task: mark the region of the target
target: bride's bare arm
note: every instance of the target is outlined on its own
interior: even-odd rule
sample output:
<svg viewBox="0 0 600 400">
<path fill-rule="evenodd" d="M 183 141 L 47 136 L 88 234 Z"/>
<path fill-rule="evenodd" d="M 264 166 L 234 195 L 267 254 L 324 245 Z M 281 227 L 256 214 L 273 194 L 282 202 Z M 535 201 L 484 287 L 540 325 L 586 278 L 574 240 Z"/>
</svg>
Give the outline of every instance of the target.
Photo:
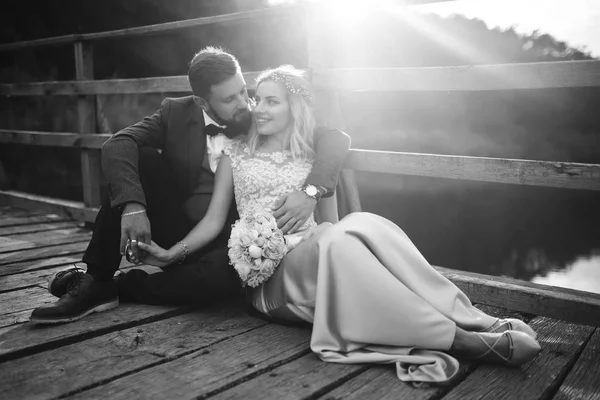
<svg viewBox="0 0 600 400">
<path fill-rule="evenodd" d="M 183 240 L 188 249 L 179 244 L 174 245 L 169 251 L 174 261 L 182 258 L 187 255 L 186 252 L 190 254 L 206 245 L 216 237 L 223 229 L 233 198 L 233 181 L 231 161 L 229 156 L 223 155 L 220 160 L 215 175 L 215 182 L 214 189 L 207 212 L 203 219 L 193 228 Z"/>
</svg>

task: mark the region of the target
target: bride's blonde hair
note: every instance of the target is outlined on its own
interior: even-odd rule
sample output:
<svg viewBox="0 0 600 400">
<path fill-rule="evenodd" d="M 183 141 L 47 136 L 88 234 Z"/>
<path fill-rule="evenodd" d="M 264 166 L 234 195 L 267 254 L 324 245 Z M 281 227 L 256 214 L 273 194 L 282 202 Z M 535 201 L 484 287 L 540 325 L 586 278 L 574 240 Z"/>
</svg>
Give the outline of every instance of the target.
<svg viewBox="0 0 600 400">
<path fill-rule="evenodd" d="M 313 142 L 313 136 L 316 122 L 314 112 L 312 107 L 313 99 L 312 90 L 309 83 L 304 77 L 304 72 L 295 68 L 290 65 L 283 65 L 276 68 L 263 71 L 256 79 L 256 87 L 266 81 L 274 81 L 280 83 L 285 89 L 292 119 L 292 124 L 288 138 L 286 139 L 285 148 L 291 152 L 294 159 L 304 159 L 314 157 Z M 254 121 L 253 122 L 247 138 L 248 147 L 250 154 L 254 154 L 266 138 L 258 134 Z"/>
</svg>

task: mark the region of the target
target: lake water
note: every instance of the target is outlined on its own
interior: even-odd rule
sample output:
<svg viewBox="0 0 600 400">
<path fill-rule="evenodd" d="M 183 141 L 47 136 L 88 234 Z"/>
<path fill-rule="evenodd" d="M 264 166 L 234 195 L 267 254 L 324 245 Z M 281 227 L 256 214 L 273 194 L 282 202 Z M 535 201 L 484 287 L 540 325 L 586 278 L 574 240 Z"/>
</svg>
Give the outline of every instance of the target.
<svg viewBox="0 0 600 400">
<path fill-rule="evenodd" d="M 358 173 L 357 178 L 363 210 L 380 214 L 396 222 L 409 236 L 431 264 L 461 270 L 500 276 L 507 276 L 539 283 L 600 293 L 600 194 L 589 191 L 543 188 L 431 178 L 393 176 L 384 174 Z"/>
</svg>

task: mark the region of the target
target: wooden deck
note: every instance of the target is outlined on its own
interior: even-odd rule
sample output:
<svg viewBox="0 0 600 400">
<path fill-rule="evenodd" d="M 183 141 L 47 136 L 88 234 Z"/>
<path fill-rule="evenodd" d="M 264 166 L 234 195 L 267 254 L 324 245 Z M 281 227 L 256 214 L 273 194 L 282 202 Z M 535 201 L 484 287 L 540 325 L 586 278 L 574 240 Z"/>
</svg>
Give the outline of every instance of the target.
<svg viewBox="0 0 600 400">
<path fill-rule="evenodd" d="M 37 326 L 27 323 L 31 309 L 54 300 L 45 289 L 46 278 L 55 271 L 80 260 L 92 233 L 74 222 L 58 216 L 4 207 L 0 209 L 0 399 L 52 399 L 56 398 L 99 399 L 175 398 L 248 399 L 531 399 L 600 399 L 600 362 L 600 331 L 594 326 L 571 323 L 544 316 L 518 313 L 481 304 L 486 311 L 499 316 L 511 315 L 528 321 L 539 334 L 543 350 L 533 361 L 518 370 L 463 361 L 460 376 L 449 386 L 418 389 L 397 380 L 393 366 L 342 365 L 320 362 L 309 350 L 310 328 L 276 325 L 248 315 L 239 301 L 197 310 L 185 308 L 123 304 L 116 310 L 94 315 L 76 323 L 54 326 Z"/>
</svg>

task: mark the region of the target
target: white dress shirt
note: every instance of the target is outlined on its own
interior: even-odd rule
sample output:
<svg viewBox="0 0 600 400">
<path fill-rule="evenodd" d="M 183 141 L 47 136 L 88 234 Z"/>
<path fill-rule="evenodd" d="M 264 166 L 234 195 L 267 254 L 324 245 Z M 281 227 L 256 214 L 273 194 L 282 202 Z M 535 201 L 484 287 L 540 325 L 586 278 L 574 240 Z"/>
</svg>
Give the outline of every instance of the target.
<svg viewBox="0 0 600 400">
<path fill-rule="evenodd" d="M 213 173 L 215 173 L 220 159 L 223 153 L 221 152 L 233 141 L 222 133 L 218 134 L 214 136 L 206 135 L 207 143 L 207 147 L 206 145 L 208 159 L 210 167 Z M 213 119 L 208 116 L 203 109 L 204 122 L 205 120 L 205 126 L 212 124 L 221 127 L 223 126 L 217 123 Z"/>
</svg>

